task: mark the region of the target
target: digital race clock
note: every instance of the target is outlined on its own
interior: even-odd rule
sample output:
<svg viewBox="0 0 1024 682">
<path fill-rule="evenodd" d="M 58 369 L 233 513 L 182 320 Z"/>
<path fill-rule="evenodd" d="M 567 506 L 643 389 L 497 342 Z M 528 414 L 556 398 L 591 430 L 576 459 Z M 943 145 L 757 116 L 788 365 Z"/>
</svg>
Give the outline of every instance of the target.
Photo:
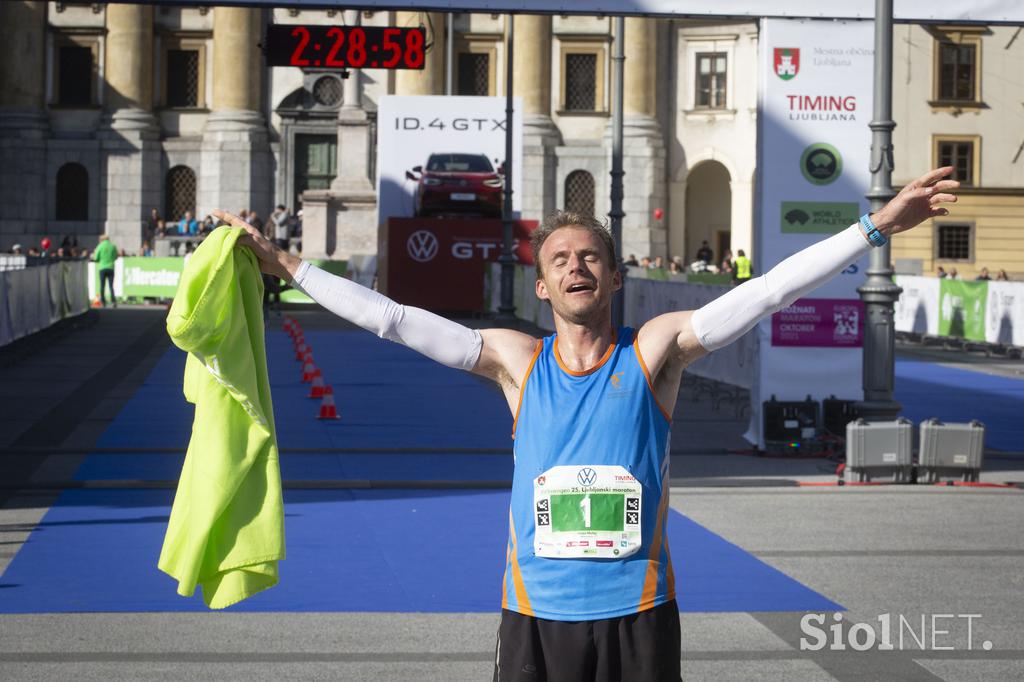
<svg viewBox="0 0 1024 682">
<path fill-rule="evenodd" d="M 420 28 L 302 25 L 270 25 L 262 47 L 269 66 L 342 68 L 422 69 L 424 65 L 425 30 Z"/>
</svg>

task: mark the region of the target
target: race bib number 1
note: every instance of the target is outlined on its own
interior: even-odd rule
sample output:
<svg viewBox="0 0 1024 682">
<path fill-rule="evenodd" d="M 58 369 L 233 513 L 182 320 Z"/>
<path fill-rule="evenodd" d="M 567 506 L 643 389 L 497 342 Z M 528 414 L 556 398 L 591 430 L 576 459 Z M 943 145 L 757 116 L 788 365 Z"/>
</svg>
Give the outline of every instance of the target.
<svg viewBox="0 0 1024 682">
<path fill-rule="evenodd" d="M 535 522 L 534 549 L 537 556 L 552 558 L 622 558 L 639 551 L 641 544 L 642 487 L 635 477 L 620 465 L 555 466 L 534 480 L 534 518 Z"/>
</svg>

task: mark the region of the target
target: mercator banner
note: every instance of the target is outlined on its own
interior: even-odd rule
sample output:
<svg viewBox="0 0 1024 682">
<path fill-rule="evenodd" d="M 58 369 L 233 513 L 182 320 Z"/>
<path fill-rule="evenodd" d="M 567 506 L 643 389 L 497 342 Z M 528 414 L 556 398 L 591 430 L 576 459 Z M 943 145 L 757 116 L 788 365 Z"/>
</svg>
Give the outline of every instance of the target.
<svg viewBox="0 0 1024 682">
<path fill-rule="evenodd" d="M 789 256 L 850 226 L 869 208 L 864 196 L 869 188 L 870 132 L 868 126 L 872 111 L 873 31 L 872 22 L 763 19 L 761 25 L 758 124 L 758 179 L 754 254 L 755 275 L 762 274 Z M 751 425 L 746 438 L 764 448 L 762 404 L 773 396 L 780 400 L 824 399 L 832 395 L 844 399 L 860 399 L 864 311 L 855 289 L 863 282 L 868 258 L 863 258 L 829 282 L 758 325 L 757 361 L 751 396 Z"/>
</svg>

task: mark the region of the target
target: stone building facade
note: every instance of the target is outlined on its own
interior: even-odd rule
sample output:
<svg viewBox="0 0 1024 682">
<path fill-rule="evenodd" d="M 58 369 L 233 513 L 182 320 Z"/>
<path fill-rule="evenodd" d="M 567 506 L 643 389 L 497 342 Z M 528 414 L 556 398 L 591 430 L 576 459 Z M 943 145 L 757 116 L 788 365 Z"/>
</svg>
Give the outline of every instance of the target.
<svg viewBox="0 0 1024 682">
<path fill-rule="evenodd" d="M 72 233 L 88 246 L 104 231 L 131 253 L 140 247 L 143 222 L 154 207 L 168 220 L 189 209 L 201 218 L 215 208 L 254 210 L 265 219 L 275 204 L 304 208 L 304 254 L 338 259 L 377 250 L 375 174 L 377 104 L 385 94 L 445 94 L 445 14 L 416 12 L 163 6 L 15 0 L 0 3 L 0 249 Z M 627 18 L 625 22 L 624 161 L 624 254 L 691 258 L 706 239 L 718 258 L 726 248 L 751 250 L 756 159 L 758 22 Z M 952 253 L 967 275 L 982 264 L 1024 273 L 1024 242 L 1018 243 L 1024 181 L 1020 134 L 1024 128 L 1022 55 L 1024 44 L 1009 27 L 978 28 L 901 25 L 895 30 L 896 183 L 905 182 L 925 167 L 955 157 L 974 182 L 961 204 L 971 213 L 963 227 L 932 226 L 897 244 L 894 257 L 928 272 Z M 523 215 L 537 220 L 558 206 L 591 211 L 601 217 L 609 212 L 613 21 L 610 17 L 524 16 L 514 19 L 514 91 L 524 106 Z M 266 66 L 257 44 L 270 23 L 424 26 L 431 44 L 422 71 L 353 70 L 347 79 L 332 71 Z M 452 16 L 454 94 L 504 95 L 506 17 L 498 14 L 457 14 Z M 957 78 L 975 78 L 973 89 L 942 98 L 942 58 L 963 58 Z"/>
</svg>

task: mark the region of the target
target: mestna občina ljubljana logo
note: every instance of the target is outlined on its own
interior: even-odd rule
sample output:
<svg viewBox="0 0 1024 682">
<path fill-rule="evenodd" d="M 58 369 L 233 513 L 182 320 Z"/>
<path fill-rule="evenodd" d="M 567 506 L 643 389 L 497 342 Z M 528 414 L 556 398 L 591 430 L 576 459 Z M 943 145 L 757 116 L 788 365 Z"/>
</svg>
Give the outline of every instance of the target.
<svg viewBox="0 0 1024 682">
<path fill-rule="evenodd" d="M 800 63 L 800 52 L 799 48 L 774 48 L 774 57 L 773 62 L 776 75 L 783 80 L 791 80 L 798 74 Z"/>
</svg>

